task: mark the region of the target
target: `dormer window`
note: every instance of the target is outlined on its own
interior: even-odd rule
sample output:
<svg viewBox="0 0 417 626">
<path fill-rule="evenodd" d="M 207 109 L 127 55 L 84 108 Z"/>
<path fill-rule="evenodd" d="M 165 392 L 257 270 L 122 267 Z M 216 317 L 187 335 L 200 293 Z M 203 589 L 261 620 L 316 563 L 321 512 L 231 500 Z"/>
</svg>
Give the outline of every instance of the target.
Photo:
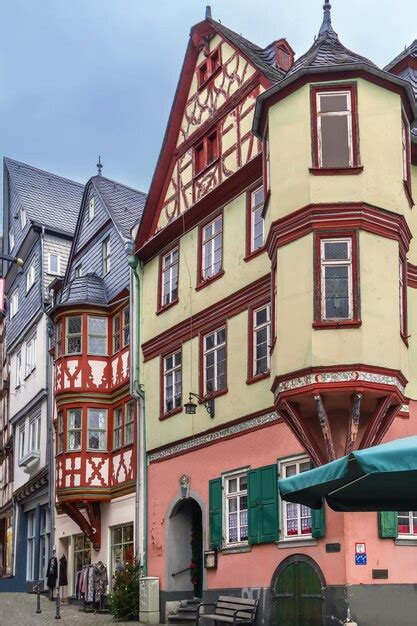
<svg viewBox="0 0 417 626">
<path fill-rule="evenodd" d="M 88 221 L 90 222 L 94 219 L 95 215 L 95 198 L 94 196 L 90 198 L 88 208 Z"/>
<path fill-rule="evenodd" d="M 216 130 L 205 137 L 194 149 L 194 161 L 195 175 L 197 175 L 217 159 L 219 155 L 218 140 L 218 134 Z"/>
<path fill-rule="evenodd" d="M 220 46 L 214 50 L 207 56 L 205 61 L 199 66 L 197 70 L 198 82 L 198 87 L 201 88 L 221 66 L 221 59 Z"/>
</svg>

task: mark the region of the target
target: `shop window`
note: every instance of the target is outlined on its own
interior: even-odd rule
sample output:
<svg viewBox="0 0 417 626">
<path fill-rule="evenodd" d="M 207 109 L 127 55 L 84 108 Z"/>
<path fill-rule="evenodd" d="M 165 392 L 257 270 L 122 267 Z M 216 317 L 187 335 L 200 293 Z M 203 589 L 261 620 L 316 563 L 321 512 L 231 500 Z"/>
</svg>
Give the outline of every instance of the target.
<svg viewBox="0 0 417 626">
<path fill-rule="evenodd" d="M 93 355 L 103 356 L 107 355 L 107 318 L 105 317 L 88 316 L 88 354 Z"/>
<path fill-rule="evenodd" d="M 81 449 L 82 423 L 82 413 L 81 409 L 70 409 L 67 413 L 67 447 L 68 451 L 77 451 Z"/>
<path fill-rule="evenodd" d="M 124 445 L 129 445 L 133 443 L 134 439 L 134 402 L 132 401 L 125 404 L 125 408 L 124 437 Z"/>
<path fill-rule="evenodd" d="M 282 531 L 282 540 L 288 539 L 312 537 L 312 516 L 311 509 L 303 505 L 288 502 L 281 500 Z M 280 463 L 280 478 L 288 478 L 294 476 L 311 469 L 311 463 L 308 459 L 304 458 Z"/>
<path fill-rule="evenodd" d="M 225 541 L 226 545 L 247 543 L 248 539 L 248 508 L 247 485 L 247 472 L 240 474 L 236 474 L 224 477 L 224 501 L 226 525 L 226 534 Z"/>
<path fill-rule="evenodd" d="M 210 395 L 216 392 L 226 389 L 227 360 L 226 343 L 226 328 L 222 328 L 203 337 L 203 357 L 204 379 L 204 395 Z"/>
<path fill-rule="evenodd" d="M 74 569 L 73 580 L 73 588 L 75 593 L 77 575 L 83 568 L 91 563 L 91 542 L 84 534 L 80 534 L 73 536 L 73 547 L 74 545 L 73 554 Z"/>
<path fill-rule="evenodd" d="M 167 414 L 182 406 L 182 355 L 181 350 L 164 357 L 163 362 L 163 387 L 164 400 L 163 413 Z"/>
<path fill-rule="evenodd" d="M 88 449 L 93 450 L 106 451 L 107 420 L 107 411 L 104 409 L 88 409 Z"/>
<path fill-rule="evenodd" d="M 218 134 L 216 130 L 208 135 L 198 144 L 194 147 L 194 167 L 195 175 L 197 175 L 215 161 L 219 157 Z"/>
<path fill-rule="evenodd" d="M 40 574 L 39 578 L 46 578 L 47 568 L 48 562 L 48 558 L 50 551 L 50 517 L 49 510 L 47 506 L 43 506 L 40 510 L 40 534 L 39 569 Z"/>
<path fill-rule="evenodd" d="M 82 318 L 79 314 L 74 316 L 70 316 L 67 318 L 66 339 L 66 354 L 70 355 L 73 354 L 81 354 L 82 350 Z"/>
<path fill-rule="evenodd" d="M 113 575 L 118 565 L 123 565 L 132 562 L 134 557 L 134 549 L 133 544 L 134 538 L 133 523 L 129 523 L 111 528 L 111 539 L 110 543 L 111 561 L 111 572 Z"/>
<path fill-rule="evenodd" d="M 164 308 L 178 300 L 178 287 L 179 265 L 179 250 L 177 246 L 168 253 L 162 256 L 160 268 L 160 282 L 161 286 L 160 295 L 160 300 L 159 307 Z"/>
<path fill-rule="evenodd" d="M 200 284 L 211 279 L 216 276 L 221 274 L 223 263 L 223 216 L 219 215 L 212 221 L 201 228 L 200 233 L 201 242 L 200 247 L 200 254 L 201 258 L 200 265 Z"/>
</svg>

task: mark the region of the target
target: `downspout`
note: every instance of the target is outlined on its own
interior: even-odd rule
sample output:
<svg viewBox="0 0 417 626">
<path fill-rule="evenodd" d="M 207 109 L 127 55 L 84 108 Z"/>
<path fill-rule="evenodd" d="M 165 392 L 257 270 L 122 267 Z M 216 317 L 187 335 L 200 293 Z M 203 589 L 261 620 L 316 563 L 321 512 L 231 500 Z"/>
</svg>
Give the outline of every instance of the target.
<svg viewBox="0 0 417 626">
<path fill-rule="evenodd" d="M 139 260 L 133 255 L 129 255 L 128 262 L 131 269 L 131 300 L 130 311 L 133 331 L 131 344 L 133 351 L 131 349 L 131 371 L 130 386 L 131 394 L 138 402 L 136 444 L 137 456 L 136 488 L 135 511 L 136 520 L 135 529 L 135 541 L 136 549 L 140 556 L 140 562 L 143 577 L 147 575 L 147 468 L 145 400 L 143 388 L 140 381 L 140 273 Z"/>
</svg>

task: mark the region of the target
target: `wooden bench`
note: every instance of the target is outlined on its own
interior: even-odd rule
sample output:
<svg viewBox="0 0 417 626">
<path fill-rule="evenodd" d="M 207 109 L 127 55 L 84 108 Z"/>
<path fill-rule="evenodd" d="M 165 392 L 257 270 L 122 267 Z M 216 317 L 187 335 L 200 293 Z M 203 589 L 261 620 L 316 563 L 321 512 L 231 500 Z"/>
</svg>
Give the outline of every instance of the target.
<svg viewBox="0 0 417 626">
<path fill-rule="evenodd" d="M 258 606 L 258 599 L 254 600 L 228 596 L 219 596 L 217 603 L 201 603 L 198 608 L 196 624 L 198 626 L 205 620 L 210 620 L 216 623 L 245 624 L 249 624 L 254 625 Z M 205 607 L 215 607 L 211 612 L 204 612 Z"/>
</svg>

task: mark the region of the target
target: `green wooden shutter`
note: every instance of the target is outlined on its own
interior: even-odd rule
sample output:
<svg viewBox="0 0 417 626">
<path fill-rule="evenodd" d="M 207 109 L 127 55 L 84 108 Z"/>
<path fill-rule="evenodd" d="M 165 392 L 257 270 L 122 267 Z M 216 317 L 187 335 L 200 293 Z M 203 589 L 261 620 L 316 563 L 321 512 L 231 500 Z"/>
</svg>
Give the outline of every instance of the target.
<svg viewBox="0 0 417 626">
<path fill-rule="evenodd" d="M 218 478 L 209 481 L 209 517 L 210 543 L 211 549 L 216 549 L 221 547 L 222 543 L 222 478 Z"/>
<path fill-rule="evenodd" d="M 248 532 L 250 544 L 258 544 L 272 542 L 277 540 L 279 531 L 278 506 L 278 492 L 277 467 L 275 464 L 248 471 Z"/>
<path fill-rule="evenodd" d="M 325 523 L 325 516 L 324 505 L 319 509 L 311 509 L 312 525 L 312 538 L 324 538 L 326 530 Z"/>
<path fill-rule="evenodd" d="M 380 538 L 398 538 L 398 516 L 397 512 L 387 511 L 379 512 L 379 534 Z"/>
</svg>

